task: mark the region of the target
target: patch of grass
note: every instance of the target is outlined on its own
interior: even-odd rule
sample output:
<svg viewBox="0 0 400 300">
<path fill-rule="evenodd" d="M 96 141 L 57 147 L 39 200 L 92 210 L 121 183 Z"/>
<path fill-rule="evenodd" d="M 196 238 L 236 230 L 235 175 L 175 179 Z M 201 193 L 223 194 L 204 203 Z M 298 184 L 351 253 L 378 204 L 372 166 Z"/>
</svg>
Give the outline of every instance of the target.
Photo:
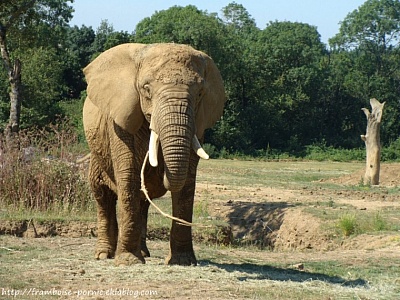
<svg viewBox="0 0 400 300">
<path fill-rule="evenodd" d="M 397 210 L 388 208 L 382 211 L 376 211 L 358 210 L 354 207 L 349 205 L 342 205 L 339 207 L 332 201 L 328 201 L 326 202 L 314 202 L 304 208 L 305 211 L 325 221 L 324 223 L 324 227 L 327 232 L 336 233 L 336 235 L 342 235 L 345 237 L 366 233 L 371 234 L 387 231 L 399 231 L 400 225 L 398 221 L 400 212 Z M 326 207 L 330 209 L 320 209 Z M 346 209 L 346 213 L 342 211 Z"/>
<path fill-rule="evenodd" d="M 365 178 L 362 176 L 361 175 L 360 180 L 358 186 L 359 187 L 363 189 L 368 189 L 368 190 L 372 187 L 371 182 L 370 180 L 366 181 L 365 182 Z"/>
<path fill-rule="evenodd" d="M 386 219 L 382 216 L 380 212 L 377 212 L 372 219 L 372 226 L 375 231 L 383 231 L 389 229 L 389 225 Z"/>
<path fill-rule="evenodd" d="M 394 299 L 397 291 L 396 284 L 400 271 L 393 268 L 393 261 L 377 257 L 369 258 L 358 258 L 357 256 L 332 258 L 327 254 L 325 259 L 321 257 L 305 258 L 301 261 L 304 269 L 300 270 L 293 266 L 297 264 L 295 253 L 282 253 L 279 259 L 270 259 L 265 260 L 261 258 L 269 256 L 265 252 L 255 248 L 248 251 L 247 255 L 234 258 L 235 254 L 240 253 L 244 248 L 234 248 L 214 247 L 209 249 L 202 246 L 202 252 L 205 257 L 210 257 L 211 264 L 238 276 L 244 282 L 248 283 L 263 282 L 261 287 L 253 286 L 247 287 L 247 291 L 238 288 L 237 292 L 244 298 L 266 299 L 352 299 L 356 296 L 361 299 Z M 286 256 L 289 262 L 283 263 L 281 258 Z M 373 296 L 373 294 L 380 295 L 379 297 Z"/>
<path fill-rule="evenodd" d="M 364 165 L 360 163 L 350 163 L 332 162 L 328 163 L 310 162 L 282 161 L 249 161 L 220 159 L 207 161 L 201 160 L 199 167 L 198 178 L 198 182 L 216 182 L 227 186 L 232 189 L 236 189 L 245 186 L 268 186 L 280 188 L 288 188 L 293 189 L 301 187 L 315 185 L 315 181 L 339 176 L 351 173 L 361 168 Z M 337 188 L 337 185 L 330 185 L 331 188 Z"/>
<path fill-rule="evenodd" d="M 171 225 L 171 220 L 167 218 L 162 216 L 151 204 L 149 208 L 148 219 L 148 227 L 151 228 L 167 228 L 169 229 Z M 169 193 L 166 194 L 166 195 L 160 198 L 155 200 L 154 202 L 163 212 L 168 214 L 172 214 L 172 206 L 171 199 Z"/>
<path fill-rule="evenodd" d="M 136 286 L 158 291 L 158 298 L 183 299 L 187 298 L 234 299 L 395 299 L 398 294 L 399 258 L 387 259 L 375 256 L 371 253 L 365 253 L 359 258 L 355 251 L 353 256 L 348 256 L 322 257 L 308 256 L 303 253 L 300 260 L 305 269 L 299 270 L 292 266 L 299 262 L 295 253 L 271 253 L 254 249 L 249 250 L 219 246 L 198 245 L 198 259 L 199 263 L 198 267 L 163 266 L 163 261 L 168 252 L 169 243 L 162 241 L 150 241 L 149 246 L 153 257 L 146 260 L 146 264 L 135 265 L 127 267 L 115 267 L 112 260 L 97 261 L 91 258 L 95 247 L 95 240 L 86 238 L 68 239 L 58 237 L 51 240 L 45 239 L 32 239 L 25 241 L 11 236 L 0 236 L 0 243 L 15 251 L 2 252 L 2 267 L 0 271 L 0 280 L 5 288 L 12 288 L 21 290 L 34 287 L 42 290 L 67 289 L 75 292 L 79 290 L 99 290 L 99 279 L 103 290 Z M 43 299 L 39 296 L 28 299 Z"/>
<path fill-rule="evenodd" d="M 320 273 L 349 279 L 344 285 L 349 287 L 353 284 L 357 284 L 364 282 L 367 289 L 373 289 L 382 296 L 376 299 L 396 299 L 395 295 L 400 290 L 397 288 L 392 288 L 397 286 L 396 282 L 400 273 L 399 269 L 393 266 L 393 261 L 388 258 L 375 258 L 359 259 L 355 258 L 354 260 L 349 259 L 337 261 L 311 261 L 305 264 L 305 269 L 312 273 Z"/>
<path fill-rule="evenodd" d="M 359 225 L 358 224 L 357 219 L 355 214 L 344 214 L 338 221 L 338 228 L 340 229 L 344 236 L 348 237 L 349 236 L 353 234 L 355 234 L 358 229 Z"/>
</svg>

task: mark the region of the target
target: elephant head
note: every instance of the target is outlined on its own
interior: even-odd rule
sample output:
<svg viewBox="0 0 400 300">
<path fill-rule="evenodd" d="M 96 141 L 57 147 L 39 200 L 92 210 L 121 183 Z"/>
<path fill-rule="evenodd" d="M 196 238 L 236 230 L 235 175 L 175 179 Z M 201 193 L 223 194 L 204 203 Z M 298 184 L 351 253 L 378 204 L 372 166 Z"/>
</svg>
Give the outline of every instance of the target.
<svg viewBox="0 0 400 300">
<path fill-rule="evenodd" d="M 199 140 L 203 137 L 205 129 L 212 127 L 221 116 L 225 100 L 225 95 L 222 79 L 218 70 L 211 58 L 202 52 L 195 50 L 189 46 L 176 44 L 124 44 L 106 51 L 84 69 L 85 74 L 88 84 L 88 98 L 105 114 L 111 117 L 117 125 L 134 136 L 146 121 L 150 124 L 151 134 L 149 140 L 149 161 L 152 166 L 157 166 L 158 162 L 157 158 L 160 145 L 164 161 L 164 187 L 171 191 L 179 191 L 185 183 L 187 175 L 190 154 L 192 147 L 202 158 L 209 158 L 200 145 Z"/>
</svg>

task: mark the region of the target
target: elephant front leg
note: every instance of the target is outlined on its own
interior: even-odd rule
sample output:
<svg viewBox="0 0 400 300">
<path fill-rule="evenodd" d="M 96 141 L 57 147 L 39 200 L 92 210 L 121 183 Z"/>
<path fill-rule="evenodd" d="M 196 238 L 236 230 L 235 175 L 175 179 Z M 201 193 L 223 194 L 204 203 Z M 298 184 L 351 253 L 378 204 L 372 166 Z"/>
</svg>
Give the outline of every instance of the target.
<svg viewBox="0 0 400 300">
<path fill-rule="evenodd" d="M 194 253 L 192 238 L 192 231 L 190 226 L 180 224 L 174 220 L 172 224 L 170 235 L 170 251 L 168 256 L 166 259 L 166 264 L 173 265 L 197 265 L 197 260 Z M 191 184 L 187 185 L 179 192 L 172 193 L 173 212 L 173 216 L 192 223 L 192 221 L 195 185 L 193 180 Z"/>
<path fill-rule="evenodd" d="M 119 233 L 116 253 L 115 258 L 115 265 L 130 265 L 138 263 L 146 263 L 141 252 L 141 232 L 142 228 L 141 224 L 140 205 L 138 192 L 133 195 L 127 193 L 124 194 L 119 194 L 118 201 L 118 219 Z"/>
<path fill-rule="evenodd" d="M 174 220 L 172 223 L 172 227 L 170 233 L 170 251 L 168 256 L 166 259 L 166 264 L 173 265 L 197 265 L 197 260 L 194 253 L 192 238 L 192 231 L 190 226 L 180 224 Z M 181 192 L 177 193 L 172 193 L 173 209 L 173 216 L 192 223 L 193 203 L 193 197 L 188 198 Z"/>
</svg>

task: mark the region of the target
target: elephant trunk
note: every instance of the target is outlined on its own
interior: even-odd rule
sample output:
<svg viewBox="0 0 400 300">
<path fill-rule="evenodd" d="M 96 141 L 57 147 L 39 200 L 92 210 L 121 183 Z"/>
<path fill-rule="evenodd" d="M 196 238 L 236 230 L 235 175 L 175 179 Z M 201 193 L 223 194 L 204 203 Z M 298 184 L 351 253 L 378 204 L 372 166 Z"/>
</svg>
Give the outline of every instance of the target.
<svg viewBox="0 0 400 300">
<path fill-rule="evenodd" d="M 161 144 L 165 165 L 164 184 L 165 188 L 171 191 L 180 191 L 185 184 L 189 167 L 189 161 L 195 127 L 194 122 L 194 111 L 191 104 L 190 94 L 186 93 L 180 93 L 161 101 L 159 107 L 156 107 L 152 117 L 151 128 L 152 132 L 150 144 L 150 152 L 155 152 L 155 157 L 157 156 L 157 152 L 158 144 Z M 150 162 L 153 166 L 152 157 L 154 155 L 150 154 Z"/>
</svg>

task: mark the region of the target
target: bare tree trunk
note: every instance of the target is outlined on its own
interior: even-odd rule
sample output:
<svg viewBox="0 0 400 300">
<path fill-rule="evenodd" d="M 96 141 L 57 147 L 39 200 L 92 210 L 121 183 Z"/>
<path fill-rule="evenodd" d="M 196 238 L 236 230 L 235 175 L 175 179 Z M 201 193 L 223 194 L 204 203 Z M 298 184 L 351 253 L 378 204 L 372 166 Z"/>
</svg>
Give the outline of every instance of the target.
<svg viewBox="0 0 400 300">
<path fill-rule="evenodd" d="M 19 129 L 20 121 L 21 99 L 21 62 L 17 59 L 12 63 L 7 49 L 6 38 L 6 28 L 0 22 L 0 52 L 3 62 L 8 74 L 8 78 L 10 85 L 11 90 L 10 93 L 10 115 L 9 122 L 6 128 L 5 133 L 8 140 L 12 140 L 14 136 L 18 133 Z"/>
<path fill-rule="evenodd" d="M 385 102 L 381 103 L 373 97 L 370 102 L 372 109 L 372 113 L 366 108 L 362 108 L 367 118 L 367 127 L 365 135 L 361 135 L 361 139 L 365 142 L 366 148 L 366 170 L 364 178 L 364 183 L 368 183 L 374 185 L 379 185 L 380 167 L 380 155 L 381 151 L 380 138 L 380 125 L 382 117 Z"/>
<path fill-rule="evenodd" d="M 21 63 L 17 58 L 14 63 L 12 74 L 9 78 L 11 88 L 10 97 L 10 113 L 9 122 L 7 126 L 8 130 L 13 134 L 18 133 L 19 129 L 20 122 L 21 100 Z"/>
</svg>

